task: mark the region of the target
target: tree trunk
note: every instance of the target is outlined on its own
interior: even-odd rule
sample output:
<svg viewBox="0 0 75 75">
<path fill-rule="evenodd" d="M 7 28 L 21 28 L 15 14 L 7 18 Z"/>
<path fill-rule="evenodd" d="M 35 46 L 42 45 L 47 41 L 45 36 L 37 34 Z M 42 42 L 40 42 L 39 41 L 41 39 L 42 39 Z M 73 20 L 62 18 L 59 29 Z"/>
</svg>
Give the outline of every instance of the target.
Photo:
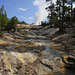
<svg viewBox="0 0 75 75">
<path fill-rule="evenodd" d="M 71 3 L 71 25 L 72 23 L 72 1 Z"/>
<path fill-rule="evenodd" d="M 60 15 L 61 11 L 60 13 L 61 2 L 59 5 L 59 18 L 61 21 L 61 13 Z M 60 1 L 59 0 L 59 2 L 60 2 Z"/>
<path fill-rule="evenodd" d="M 51 9 L 51 25 L 52 23 L 52 7 Z M 52 5 L 52 0 L 51 1 L 51 7 Z"/>
<path fill-rule="evenodd" d="M 64 30 L 64 13 L 65 13 L 64 9 L 65 1 L 63 0 L 62 3 L 62 24 L 61 29 L 62 33 Z"/>
</svg>

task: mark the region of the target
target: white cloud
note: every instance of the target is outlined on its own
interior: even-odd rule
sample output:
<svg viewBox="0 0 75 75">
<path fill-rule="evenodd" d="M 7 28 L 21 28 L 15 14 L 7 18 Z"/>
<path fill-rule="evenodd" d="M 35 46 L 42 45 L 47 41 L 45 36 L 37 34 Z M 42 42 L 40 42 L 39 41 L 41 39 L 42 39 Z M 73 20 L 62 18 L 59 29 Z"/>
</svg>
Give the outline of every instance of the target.
<svg viewBox="0 0 75 75">
<path fill-rule="evenodd" d="M 21 19 L 24 20 L 30 24 L 33 23 L 34 19 L 34 17 L 32 16 L 28 17 L 20 16 Z"/>
<path fill-rule="evenodd" d="M 30 20 L 34 19 L 32 18 L 34 17 L 29 17 Z"/>
<path fill-rule="evenodd" d="M 25 19 L 27 18 L 23 16 L 22 16 L 19 17 Z"/>
<path fill-rule="evenodd" d="M 26 11 L 28 9 L 24 8 L 17 8 L 22 11 Z"/>
<path fill-rule="evenodd" d="M 28 17 L 21 16 L 19 17 L 27 20 L 32 20 L 34 18 L 32 16 L 27 18 Z"/>
<path fill-rule="evenodd" d="M 33 23 L 34 19 L 34 18 L 35 17 L 31 16 L 27 18 L 27 20 L 29 24 Z"/>
</svg>

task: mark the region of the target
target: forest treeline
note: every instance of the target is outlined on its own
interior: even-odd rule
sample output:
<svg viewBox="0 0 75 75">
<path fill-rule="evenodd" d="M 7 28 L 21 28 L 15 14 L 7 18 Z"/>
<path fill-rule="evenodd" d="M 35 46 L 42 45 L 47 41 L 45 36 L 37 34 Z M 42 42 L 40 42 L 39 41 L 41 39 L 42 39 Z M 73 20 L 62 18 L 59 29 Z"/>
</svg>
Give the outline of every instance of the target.
<svg viewBox="0 0 75 75">
<path fill-rule="evenodd" d="M 27 23 L 23 21 L 19 21 L 17 17 L 15 16 L 13 16 L 13 17 L 9 19 L 7 16 L 7 14 L 5 10 L 4 9 L 4 5 L 2 5 L 2 7 L 0 9 L 0 28 L 1 32 L 3 30 L 9 30 L 14 29 L 15 30 L 16 29 L 16 25 L 19 23 L 20 24 L 27 24 Z"/>
<path fill-rule="evenodd" d="M 75 27 L 75 8 L 73 8 L 73 4 L 75 3 L 75 0 L 57 0 L 55 5 L 52 1 L 53 0 L 46 0 L 46 3 L 47 1 L 49 5 L 50 6 L 46 7 L 46 9 L 49 13 L 47 17 L 48 19 L 48 21 L 43 22 L 42 20 L 41 25 L 45 26 L 48 25 L 54 25 L 52 26 L 57 27 L 61 29 L 59 30 L 63 30 L 67 27 Z M 4 11 L 4 7 L 2 4 L 2 7 L 0 9 L 0 30 L 9 30 L 13 28 L 15 30 L 17 23 L 22 24 L 28 24 L 26 22 L 22 21 L 20 22 L 16 16 L 13 16 L 13 17 L 9 19 L 7 16 L 7 14 L 5 10 Z"/>
<path fill-rule="evenodd" d="M 46 9 L 49 13 L 47 17 L 48 19 L 48 21 L 42 22 L 41 22 L 43 26 L 50 25 L 54 24 L 56 26 L 54 27 L 59 27 L 60 29 L 64 29 L 66 27 L 75 27 L 75 8 L 73 8 L 73 3 L 74 5 L 75 0 L 57 0 L 55 5 L 53 2 L 52 4 L 52 0 L 47 0 L 45 1 L 49 3 L 47 4 L 51 4 L 47 7 L 46 8 Z"/>
</svg>

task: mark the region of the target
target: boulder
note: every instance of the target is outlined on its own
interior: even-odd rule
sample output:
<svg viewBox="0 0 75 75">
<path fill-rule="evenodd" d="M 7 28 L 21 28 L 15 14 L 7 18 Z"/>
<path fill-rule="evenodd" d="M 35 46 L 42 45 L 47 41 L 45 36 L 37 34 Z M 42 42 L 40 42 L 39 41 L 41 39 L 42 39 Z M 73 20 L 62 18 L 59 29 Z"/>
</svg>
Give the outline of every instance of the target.
<svg viewBox="0 0 75 75">
<path fill-rule="evenodd" d="M 26 63 L 34 63 L 32 62 L 36 61 L 37 57 L 35 54 L 28 52 L 24 53 L 23 52 L 23 57 L 26 61 Z"/>
</svg>

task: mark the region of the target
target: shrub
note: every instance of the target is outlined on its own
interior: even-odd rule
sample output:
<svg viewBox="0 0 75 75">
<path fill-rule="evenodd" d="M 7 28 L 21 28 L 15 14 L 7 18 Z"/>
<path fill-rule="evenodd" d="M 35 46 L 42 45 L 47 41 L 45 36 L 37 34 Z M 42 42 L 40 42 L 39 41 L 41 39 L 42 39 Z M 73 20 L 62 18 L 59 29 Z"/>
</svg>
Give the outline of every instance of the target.
<svg viewBox="0 0 75 75">
<path fill-rule="evenodd" d="M 0 37 L 4 37 L 4 33 L 2 32 L 0 32 Z"/>
</svg>

